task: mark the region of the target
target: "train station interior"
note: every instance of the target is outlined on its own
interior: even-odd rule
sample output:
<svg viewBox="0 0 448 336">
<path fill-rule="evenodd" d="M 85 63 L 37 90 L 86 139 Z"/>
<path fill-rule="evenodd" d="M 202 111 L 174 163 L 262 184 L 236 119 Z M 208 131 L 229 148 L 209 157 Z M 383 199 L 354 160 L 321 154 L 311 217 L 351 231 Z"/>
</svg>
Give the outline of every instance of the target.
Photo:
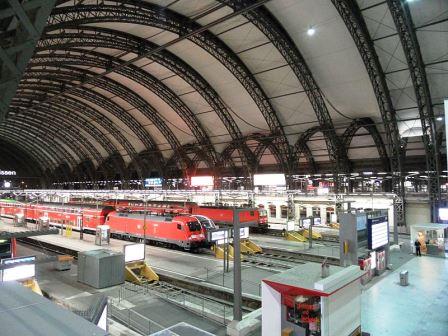
<svg viewBox="0 0 448 336">
<path fill-rule="evenodd" d="M 418 336 L 448 336 L 448 175 L 446 138 L 448 111 L 448 0 L 0 0 L 0 336 Z"/>
</svg>

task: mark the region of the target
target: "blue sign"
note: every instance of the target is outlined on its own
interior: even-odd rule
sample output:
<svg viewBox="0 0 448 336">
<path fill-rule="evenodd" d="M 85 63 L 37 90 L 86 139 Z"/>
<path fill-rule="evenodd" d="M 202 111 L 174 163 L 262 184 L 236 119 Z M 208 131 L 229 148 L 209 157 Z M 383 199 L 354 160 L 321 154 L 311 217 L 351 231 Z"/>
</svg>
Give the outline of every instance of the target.
<svg viewBox="0 0 448 336">
<path fill-rule="evenodd" d="M 161 187 L 163 182 L 163 179 L 161 178 L 148 178 L 144 180 L 144 186 L 147 187 Z"/>
</svg>

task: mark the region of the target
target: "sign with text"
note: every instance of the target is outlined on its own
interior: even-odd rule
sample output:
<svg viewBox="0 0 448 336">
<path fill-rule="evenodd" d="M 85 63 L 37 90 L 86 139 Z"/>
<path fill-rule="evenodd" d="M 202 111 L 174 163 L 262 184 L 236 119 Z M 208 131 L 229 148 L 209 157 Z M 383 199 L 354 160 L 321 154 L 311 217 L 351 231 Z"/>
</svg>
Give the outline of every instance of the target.
<svg viewBox="0 0 448 336">
<path fill-rule="evenodd" d="M 368 219 L 367 227 L 368 229 L 368 249 L 374 250 L 380 247 L 387 245 L 389 242 L 389 231 L 388 220 L 387 216 L 380 217 Z"/>
<path fill-rule="evenodd" d="M 162 187 L 163 179 L 161 178 L 148 178 L 144 180 L 144 186 L 147 187 Z"/>
<path fill-rule="evenodd" d="M 35 266 L 36 256 L 28 256 L 24 257 L 5 259 L 1 260 L 1 264 L 11 266 L 11 267 L 3 270 L 2 277 L 2 281 L 10 281 L 32 279 L 35 275 Z"/>
</svg>

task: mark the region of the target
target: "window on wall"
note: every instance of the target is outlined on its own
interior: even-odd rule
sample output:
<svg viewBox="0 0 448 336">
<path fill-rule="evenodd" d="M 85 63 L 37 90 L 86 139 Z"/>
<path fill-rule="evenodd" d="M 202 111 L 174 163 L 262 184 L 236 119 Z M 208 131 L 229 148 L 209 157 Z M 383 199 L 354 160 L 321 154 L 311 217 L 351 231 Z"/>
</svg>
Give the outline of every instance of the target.
<svg viewBox="0 0 448 336">
<path fill-rule="evenodd" d="M 280 208 L 281 212 L 281 218 L 287 218 L 288 212 L 288 207 L 286 205 L 282 205 Z"/>
<path fill-rule="evenodd" d="M 307 217 L 307 208 L 304 206 L 300 206 L 299 209 L 300 218 L 304 218 Z"/>
<path fill-rule="evenodd" d="M 275 218 L 276 218 L 276 206 L 274 205 L 269 205 L 269 211 L 270 217 Z"/>
<path fill-rule="evenodd" d="M 320 207 L 314 207 L 312 208 L 313 216 L 314 217 L 320 217 L 321 215 Z"/>
</svg>

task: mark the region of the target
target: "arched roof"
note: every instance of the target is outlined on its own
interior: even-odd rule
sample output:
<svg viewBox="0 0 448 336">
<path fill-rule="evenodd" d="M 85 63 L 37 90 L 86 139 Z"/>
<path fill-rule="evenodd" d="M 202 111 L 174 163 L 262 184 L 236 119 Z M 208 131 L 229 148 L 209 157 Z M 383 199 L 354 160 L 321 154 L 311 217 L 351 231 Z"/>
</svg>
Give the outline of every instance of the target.
<svg viewBox="0 0 448 336">
<path fill-rule="evenodd" d="M 407 156 L 434 157 L 428 161 L 422 160 L 422 167 L 436 170 L 441 143 L 437 134 L 444 131 L 435 118 L 443 115 L 443 99 L 448 96 L 448 2 L 441 0 L 407 2 L 399 0 L 263 0 L 98 0 L 68 1 L 61 0 L 56 3 L 11 103 L 7 118 L 0 123 L 0 140 L 17 148 L 30 160 L 35 160 L 41 171 L 72 171 L 75 175 L 86 174 L 90 177 L 100 173 L 104 176 L 129 175 L 144 177 L 152 171 L 179 169 L 238 169 L 244 167 L 256 172 L 260 165 L 275 166 L 289 174 L 318 172 L 322 163 L 330 162 L 336 174 L 356 169 L 356 161 L 368 159 L 378 161 L 377 170 L 403 170 L 402 143 L 405 138 Z M 312 37 L 307 33 L 311 27 L 316 31 Z M 115 173 L 105 173 L 105 169 L 115 169 Z"/>
</svg>

